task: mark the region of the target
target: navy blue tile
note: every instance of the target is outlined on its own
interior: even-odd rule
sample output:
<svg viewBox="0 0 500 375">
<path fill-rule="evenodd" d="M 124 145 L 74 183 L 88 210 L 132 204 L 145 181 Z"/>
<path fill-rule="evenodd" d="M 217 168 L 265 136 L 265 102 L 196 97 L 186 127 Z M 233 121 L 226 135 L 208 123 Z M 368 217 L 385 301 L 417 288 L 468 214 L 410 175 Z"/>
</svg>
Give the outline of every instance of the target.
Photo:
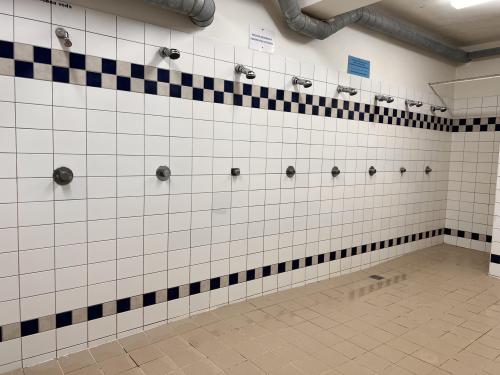
<svg viewBox="0 0 500 375">
<path fill-rule="evenodd" d="M 117 79 L 117 89 L 123 91 L 130 91 L 131 89 L 131 79 L 127 77 L 118 76 Z"/>
<path fill-rule="evenodd" d="M 276 93 L 276 99 L 279 100 L 284 100 L 284 90 L 280 89 L 278 89 Z"/>
<path fill-rule="evenodd" d="M 352 247 L 351 250 L 351 256 L 357 255 L 357 247 Z"/>
<path fill-rule="evenodd" d="M 201 291 L 201 283 L 199 282 L 195 282 L 190 284 L 190 295 L 195 295 L 200 293 Z"/>
<path fill-rule="evenodd" d="M 271 275 L 271 270 L 272 272 L 271 266 L 264 266 L 262 272 L 263 277 L 267 277 Z"/>
<path fill-rule="evenodd" d="M 199 101 L 203 101 L 204 99 L 204 90 L 199 88 L 193 88 L 193 100 Z"/>
<path fill-rule="evenodd" d="M 214 102 L 216 103 L 223 104 L 224 102 L 224 93 L 219 91 L 214 91 Z"/>
<path fill-rule="evenodd" d="M 144 85 L 144 90 L 146 94 L 157 95 L 157 83 L 158 82 L 154 81 L 145 80 Z"/>
<path fill-rule="evenodd" d="M 415 241 L 416 241 L 416 234 L 413 234 L 411 237 L 412 242 Z"/>
<path fill-rule="evenodd" d="M 318 264 L 321 264 L 325 262 L 325 256 L 324 254 L 320 254 L 319 256 L 318 254 Z"/>
<path fill-rule="evenodd" d="M 170 96 L 172 97 L 181 98 L 182 91 L 180 85 L 176 85 L 172 84 L 170 86 Z"/>
<path fill-rule="evenodd" d="M 500 264 L 500 255 L 492 254 L 491 255 L 491 262 L 496 264 Z"/>
<path fill-rule="evenodd" d="M 99 73 L 87 71 L 86 74 L 86 76 L 87 86 L 96 87 L 102 87 L 102 77 L 101 73 Z"/>
<path fill-rule="evenodd" d="M 399 237 L 397 239 L 397 245 L 401 245 L 402 241 L 402 239 L 403 238 Z"/>
<path fill-rule="evenodd" d="M 295 92 L 292 92 L 291 99 L 292 102 L 298 103 L 300 98 L 299 93 Z"/>
<path fill-rule="evenodd" d="M 299 268 L 300 267 L 300 263 L 299 259 L 294 259 L 296 260 L 292 260 L 292 270 L 295 270 Z"/>
<path fill-rule="evenodd" d="M 276 100 L 272 99 L 268 99 L 268 109 L 271 110 L 276 110 Z"/>
<path fill-rule="evenodd" d="M 0 325 L 0 343 L 3 342 L 3 337 L 2 328 Z"/>
<path fill-rule="evenodd" d="M 306 257 L 305 263 L 306 267 L 312 266 L 312 256 L 308 256 L 310 257 Z"/>
<path fill-rule="evenodd" d="M 307 94 L 306 97 L 306 104 L 312 105 L 313 101 L 313 96 L 309 94 Z"/>
<path fill-rule="evenodd" d="M 140 79 L 144 79 L 144 67 L 143 65 L 135 64 L 131 64 L 131 77 L 134 78 Z"/>
<path fill-rule="evenodd" d="M 260 92 L 260 97 L 263 98 L 268 98 L 269 96 L 269 89 L 266 87 L 261 87 Z"/>
<path fill-rule="evenodd" d="M 124 299 L 117 300 L 116 304 L 117 312 L 118 313 L 126 312 L 131 310 L 131 299 L 129 298 L 122 298 Z"/>
<path fill-rule="evenodd" d="M 325 116 L 327 117 L 331 117 L 332 114 L 331 109 L 331 108 L 326 107 L 325 110 Z"/>
<path fill-rule="evenodd" d="M 246 274 L 246 278 L 248 282 L 249 281 L 255 280 L 255 269 L 250 269 L 252 270 L 247 270 Z"/>
<path fill-rule="evenodd" d="M 214 88 L 214 78 L 208 77 L 204 77 L 204 89 L 213 90 Z"/>
<path fill-rule="evenodd" d="M 260 108 L 260 98 L 256 97 L 252 97 L 252 103 L 251 101 L 252 107 L 253 108 Z"/>
<path fill-rule="evenodd" d="M 34 78 L 34 64 L 30 62 L 20 61 L 15 60 L 15 76 L 17 77 L 30 78 Z"/>
<path fill-rule="evenodd" d="M 234 273 L 229 275 L 229 285 L 233 285 L 238 284 L 239 280 L 238 277 L 238 273 Z"/>
<path fill-rule="evenodd" d="M 284 107 L 283 107 L 285 112 L 291 112 L 291 102 L 285 101 L 284 103 Z"/>
<path fill-rule="evenodd" d="M 492 241 L 492 236 L 490 235 L 486 235 L 486 242 L 491 243 Z"/>
<path fill-rule="evenodd" d="M 70 311 L 66 311 L 68 312 L 64 312 L 56 314 L 56 328 L 60 328 L 68 326 L 73 324 L 72 316 L 72 312 Z"/>
<path fill-rule="evenodd" d="M 151 292 L 149 293 L 145 293 L 143 296 L 143 305 L 144 307 L 151 306 L 156 304 L 156 294 L 155 292 Z"/>
<path fill-rule="evenodd" d="M 243 84 L 243 95 L 251 96 L 252 94 L 252 85 L 248 84 Z"/>
<path fill-rule="evenodd" d="M 332 261 L 336 260 L 336 253 L 337 252 L 333 251 L 329 253 L 329 260 Z"/>
<path fill-rule="evenodd" d="M 404 243 L 408 243 L 409 241 L 409 236 L 405 236 L 404 239 Z"/>
<path fill-rule="evenodd" d="M 110 74 L 112 75 L 116 75 L 117 70 L 116 69 L 116 62 L 115 60 L 105 59 L 103 57 L 102 62 L 102 73 Z"/>
<path fill-rule="evenodd" d="M 182 86 L 187 86 L 192 87 L 193 83 L 193 75 L 188 73 L 182 73 L 181 76 L 181 82 Z"/>
<path fill-rule="evenodd" d="M 384 249 L 385 247 L 385 241 L 380 241 L 380 249 Z"/>
<path fill-rule="evenodd" d="M 70 56 L 70 68 L 77 69 L 85 70 L 86 68 L 86 57 L 85 55 L 71 52 L 69 58 Z"/>
<path fill-rule="evenodd" d="M 347 257 L 347 249 L 342 249 L 341 252 L 341 258 L 343 258 Z"/>
<path fill-rule="evenodd" d="M 371 246 L 371 251 L 376 251 L 377 250 L 376 245 L 376 243 L 372 243 Z"/>
<path fill-rule="evenodd" d="M 286 262 L 282 262 L 278 264 L 278 273 L 282 273 L 286 271 Z"/>
<path fill-rule="evenodd" d="M 388 242 L 388 247 L 392 247 L 393 245 L 393 239 L 390 239 Z"/>
<path fill-rule="evenodd" d="M 51 60 L 51 56 L 52 54 L 51 49 L 47 48 L 39 47 L 35 46 L 34 49 L 34 62 L 39 63 L 47 64 L 51 64 L 52 58 Z"/>
<path fill-rule="evenodd" d="M 306 110 L 306 105 L 303 103 L 299 103 L 298 108 L 298 112 L 302 114 L 305 114 Z"/>
<path fill-rule="evenodd" d="M 243 96 L 239 94 L 233 94 L 233 104 L 237 106 L 242 106 L 243 104 Z"/>
<path fill-rule="evenodd" d="M 217 278 L 212 278 L 210 281 L 210 290 L 214 290 L 219 289 L 221 284 L 220 281 L 220 277 L 215 277 Z"/>
<path fill-rule="evenodd" d="M 474 240 L 479 240 L 479 233 L 471 233 L 471 239 Z"/>
<path fill-rule="evenodd" d="M 457 232 L 457 236 L 461 238 L 464 238 L 465 236 L 465 232 L 461 230 L 458 230 Z"/>
<path fill-rule="evenodd" d="M 89 306 L 87 309 L 88 320 L 90 321 L 93 320 L 98 319 L 103 317 L 103 306 L 102 304 L 98 304 L 98 305 Z"/>
<path fill-rule="evenodd" d="M 451 229 L 449 228 L 445 228 L 444 230 L 444 234 L 446 235 L 450 235 L 451 233 Z"/>
<path fill-rule="evenodd" d="M 343 118 L 343 110 L 341 109 L 337 109 L 337 118 Z"/>
<path fill-rule="evenodd" d="M 39 323 L 38 319 L 32 319 L 34 320 L 30 320 L 21 322 L 21 335 L 22 337 L 39 333 Z"/>
<path fill-rule="evenodd" d="M 14 57 L 14 45 L 12 42 L 4 41 L 0 41 L 0 57 L 9 59 L 13 59 Z"/>
<path fill-rule="evenodd" d="M 167 291 L 167 301 L 169 301 L 179 299 L 179 287 L 172 287 L 174 288 L 169 288 Z"/>
<path fill-rule="evenodd" d="M 362 253 L 367 253 L 368 247 L 366 244 L 363 244 L 361 249 Z"/>
<path fill-rule="evenodd" d="M 231 81 L 225 80 L 224 83 L 224 92 L 233 93 L 234 91 L 234 83 Z"/>
<path fill-rule="evenodd" d="M 313 106 L 312 109 L 312 114 L 317 116 L 319 113 L 319 107 L 317 106 Z"/>
</svg>

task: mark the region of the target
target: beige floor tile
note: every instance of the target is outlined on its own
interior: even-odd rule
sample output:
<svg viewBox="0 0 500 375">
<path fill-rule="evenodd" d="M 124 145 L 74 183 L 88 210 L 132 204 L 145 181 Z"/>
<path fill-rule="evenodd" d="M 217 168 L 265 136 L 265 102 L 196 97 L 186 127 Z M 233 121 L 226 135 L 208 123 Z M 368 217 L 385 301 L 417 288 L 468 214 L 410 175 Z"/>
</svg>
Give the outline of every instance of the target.
<svg viewBox="0 0 500 375">
<path fill-rule="evenodd" d="M 122 355 L 125 353 L 123 349 L 120 344 L 116 341 L 108 343 L 90 349 L 91 354 L 97 362 L 101 362 L 108 359 Z"/>
<path fill-rule="evenodd" d="M 348 341 L 344 341 L 340 343 L 333 346 L 333 349 L 339 352 L 347 357 L 351 359 L 354 359 L 365 353 L 367 351 L 362 348 Z"/>
<path fill-rule="evenodd" d="M 95 361 L 89 351 L 85 350 L 85 351 L 78 352 L 70 355 L 59 358 L 59 363 L 64 373 L 69 373 L 95 364 Z"/>
<path fill-rule="evenodd" d="M 193 363 L 181 369 L 187 375 L 206 375 L 223 374 L 223 371 L 214 365 L 214 364 L 207 360 L 201 360 Z"/>
<path fill-rule="evenodd" d="M 377 373 L 383 374 L 386 368 L 390 367 L 392 364 L 391 362 L 373 353 L 368 352 L 360 356 L 354 360 L 357 364 L 367 368 Z"/>
<path fill-rule="evenodd" d="M 153 344 L 136 349 L 130 352 L 129 354 L 133 361 L 139 366 L 143 364 L 154 360 L 164 356 L 164 354 L 159 350 L 157 346 Z"/>
<path fill-rule="evenodd" d="M 43 363 L 42 364 L 31 367 L 26 368 L 24 371 L 25 375 L 62 375 L 63 373 L 58 361 L 56 360 L 51 360 L 51 361 Z"/>
<path fill-rule="evenodd" d="M 115 357 L 99 362 L 99 367 L 100 366 L 105 375 L 112 375 L 119 374 L 133 368 L 137 367 L 133 360 L 126 354 Z"/>
<path fill-rule="evenodd" d="M 408 356 L 403 359 L 397 363 L 398 366 L 403 368 L 415 374 L 420 375 L 426 375 L 430 373 L 435 367 L 430 364 L 412 356 Z"/>
<path fill-rule="evenodd" d="M 277 370 L 270 373 L 268 374 L 273 375 L 303 375 L 308 374 L 301 371 L 296 367 L 292 364 L 287 364 L 282 368 Z"/>
<path fill-rule="evenodd" d="M 140 366 L 141 370 L 147 375 L 163 375 L 167 374 L 179 368 L 167 357 L 162 357 L 150 362 L 148 362 Z"/>
<path fill-rule="evenodd" d="M 432 365 L 438 367 L 448 360 L 451 357 L 444 354 L 431 350 L 427 348 L 421 348 L 412 354 L 412 356 Z"/>
<path fill-rule="evenodd" d="M 406 355 L 405 353 L 398 350 L 388 345 L 381 345 L 373 350 L 372 352 L 382 358 L 393 363 L 395 363 L 403 359 Z"/>
<path fill-rule="evenodd" d="M 265 372 L 261 370 L 261 369 L 252 363 L 248 361 L 241 363 L 227 370 L 226 373 L 232 375 L 263 375 L 266 373 Z"/>
<path fill-rule="evenodd" d="M 375 349 L 376 347 L 381 345 L 381 342 L 368 336 L 364 334 L 360 334 L 350 338 L 349 341 L 364 349 L 364 350 L 369 351 Z"/>
<path fill-rule="evenodd" d="M 375 372 L 365 367 L 361 366 L 353 361 L 351 361 L 347 363 L 342 365 L 338 368 L 336 370 L 342 374 L 347 375 L 375 375 Z"/>
<path fill-rule="evenodd" d="M 223 369 L 227 369 L 233 367 L 242 362 L 246 361 L 246 358 L 241 355 L 236 351 L 231 349 L 225 351 L 216 353 L 208 358 L 217 366 Z"/>
<path fill-rule="evenodd" d="M 70 373 L 72 375 L 103 375 L 103 373 L 99 366 L 97 364 L 87 367 L 83 368 Z"/>
<path fill-rule="evenodd" d="M 139 333 L 134 335 L 123 338 L 118 340 L 120 344 L 126 352 L 130 352 L 135 350 L 149 345 L 152 343 L 151 338 L 144 333 Z"/>
</svg>

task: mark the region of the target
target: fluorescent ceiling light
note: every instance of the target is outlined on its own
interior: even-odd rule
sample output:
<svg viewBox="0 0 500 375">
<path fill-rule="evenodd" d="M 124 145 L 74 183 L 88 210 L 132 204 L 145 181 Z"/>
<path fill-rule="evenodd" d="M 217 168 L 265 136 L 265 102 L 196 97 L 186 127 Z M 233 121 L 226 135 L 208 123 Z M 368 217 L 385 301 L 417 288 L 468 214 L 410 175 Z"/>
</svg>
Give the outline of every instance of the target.
<svg viewBox="0 0 500 375">
<path fill-rule="evenodd" d="M 458 9 L 462 9 L 467 7 L 479 5 L 493 0 L 450 0 L 451 5 L 455 8 Z"/>
</svg>

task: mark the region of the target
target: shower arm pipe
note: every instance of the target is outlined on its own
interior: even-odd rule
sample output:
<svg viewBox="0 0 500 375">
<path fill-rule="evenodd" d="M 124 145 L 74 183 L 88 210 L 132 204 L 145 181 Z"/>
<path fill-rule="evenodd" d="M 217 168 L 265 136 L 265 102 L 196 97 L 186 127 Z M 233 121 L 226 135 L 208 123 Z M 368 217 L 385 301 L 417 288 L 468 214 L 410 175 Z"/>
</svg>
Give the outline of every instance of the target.
<svg viewBox="0 0 500 375">
<path fill-rule="evenodd" d="M 415 26 L 402 22 L 397 19 L 386 16 L 380 13 L 375 9 L 371 7 L 364 7 L 347 12 L 337 16 L 332 20 L 328 21 L 320 20 L 302 13 L 298 0 L 278 0 L 282 12 L 289 27 L 295 31 L 309 37 L 322 40 L 334 34 L 345 27 L 354 24 L 358 24 L 415 46 L 428 50 L 451 60 L 463 63 L 468 62 L 475 58 L 500 54 L 500 49 L 493 49 L 470 52 L 447 45 L 426 35 Z"/>
<path fill-rule="evenodd" d="M 192 22 L 196 25 L 202 27 L 208 26 L 213 22 L 216 8 L 214 0 L 143 0 L 147 3 L 159 6 L 166 9 L 189 16 Z"/>
</svg>

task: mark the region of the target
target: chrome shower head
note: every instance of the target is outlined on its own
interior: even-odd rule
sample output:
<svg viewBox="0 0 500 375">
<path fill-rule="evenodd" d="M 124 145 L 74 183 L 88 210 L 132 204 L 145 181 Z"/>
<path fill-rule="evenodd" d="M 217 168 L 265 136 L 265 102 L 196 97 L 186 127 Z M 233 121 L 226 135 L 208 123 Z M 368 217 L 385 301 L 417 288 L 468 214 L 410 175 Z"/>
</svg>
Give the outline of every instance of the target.
<svg viewBox="0 0 500 375">
<path fill-rule="evenodd" d="M 423 103 L 421 101 L 417 101 L 408 99 L 406 101 L 405 99 L 405 104 L 409 107 L 414 107 L 412 106 L 421 107 L 423 106 Z"/>
<path fill-rule="evenodd" d="M 294 76 L 292 79 L 292 83 L 295 85 L 301 85 L 306 88 L 310 88 L 312 85 L 312 81 Z"/>
<path fill-rule="evenodd" d="M 241 64 L 237 64 L 235 68 L 235 72 L 245 75 L 247 79 L 252 79 L 256 78 L 256 76 L 255 72 L 245 66 Z"/>
<path fill-rule="evenodd" d="M 160 56 L 161 56 L 164 58 L 171 58 L 169 59 L 175 60 L 179 58 L 180 56 L 180 51 L 177 49 L 173 48 L 161 47 L 159 51 Z"/>
<path fill-rule="evenodd" d="M 385 95 L 376 95 L 375 98 L 378 101 L 384 101 L 388 103 L 391 103 L 395 101 L 394 97 Z"/>
<path fill-rule="evenodd" d="M 339 85 L 337 89 L 337 92 L 340 93 L 347 93 L 351 96 L 352 96 L 356 95 L 358 91 L 354 88 L 346 86 Z"/>
<path fill-rule="evenodd" d="M 69 37 L 69 33 L 63 28 L 62 27 L 58 27 L 55 31 L 56 36 L 62 41 L 64 46 L 70 48 L 68 47 L 72 47 L 72 42 Z"/>
<path fill-rule="evenodd" d="M 432 113 L 433 112 L 439 111 L 443 113 L 447 111 L 448 109 L 447 107 L 443 106 L 438 106 L 432 105 L 430 108 Z"/>
</svg>

